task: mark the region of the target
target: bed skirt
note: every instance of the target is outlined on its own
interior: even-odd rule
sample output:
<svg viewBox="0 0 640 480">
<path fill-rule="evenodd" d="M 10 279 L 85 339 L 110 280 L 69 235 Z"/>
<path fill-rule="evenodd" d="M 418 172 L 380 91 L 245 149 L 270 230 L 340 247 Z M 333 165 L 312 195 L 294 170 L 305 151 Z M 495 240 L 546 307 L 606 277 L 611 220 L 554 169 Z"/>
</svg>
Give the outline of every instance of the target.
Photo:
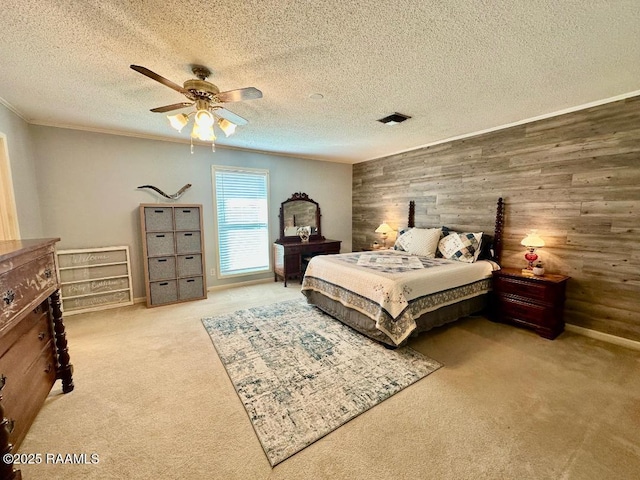
<svg viewBox="0 0 640 480">
<path fill-rule="evenodd" d="M 375 321 L 363 314 L 353 309 L 346 307 L 339 302 L 329 298 L 313 289 L 304 292 L 308 303 L 313 305 L 359 332 L 375 340 L 395 348 L 407 344 L 407 339 L 397 345 L 384 333 L 376 328 Z M 464 300 L 454 304 L 441 307 L 436 310 L 426 313 L 415 319 L 417 327 L 410 335 L 413 336 L 472 314 L 478 313 L 489 306 L 489 294 L 484 294 Z"/>
</svg>

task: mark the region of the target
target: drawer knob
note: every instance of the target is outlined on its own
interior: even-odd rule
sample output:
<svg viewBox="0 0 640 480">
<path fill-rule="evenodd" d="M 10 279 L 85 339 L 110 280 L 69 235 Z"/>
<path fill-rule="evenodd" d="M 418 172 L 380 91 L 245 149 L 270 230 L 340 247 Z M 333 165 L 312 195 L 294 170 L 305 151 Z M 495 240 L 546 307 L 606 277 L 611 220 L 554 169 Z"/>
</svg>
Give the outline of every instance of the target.
<svg viewBox="0 0 640 480">
<path fill-rule="evenodd" d="M 53 367 L 51 363 L 49 363 L 45 369 L 44 372 L 47 373 L 47 374 L 51 372 Z"/>
<path fill-rule="evenodd" d="M 13 419 L 5 418 L 5 422 L 6 428 L 10 434 L 11 433 L 12 433 L 15 427 L 15 420 Z"/>
<path fill-rule="evenodd" d="M 45 278 L 50 279 L 52 276 L 52 270 L 50 268 L 46 268 L 44 272 Z"/>
<path fill-rule="evenodd" d="M 6 383 L 6 378 L 7 378 L 4 374 L 0 374 L 0 389 L 1 391 L 4 387 Z"/>
<path fill-rule="evenodd" d="M 13 290 L 9 289 L 10 290 L 7 290 L 3 297 L 3 301 L 4 301 L 6 305 L 9 305 L 14 301 L 15 297 L 15 293 Z"/>
<path fill-rule="evenodd" d="M 38 338 L 41 342 L 46 336 L 46 333 L 44 332 L 39 332 L 38 337 Z"/>
</svg>

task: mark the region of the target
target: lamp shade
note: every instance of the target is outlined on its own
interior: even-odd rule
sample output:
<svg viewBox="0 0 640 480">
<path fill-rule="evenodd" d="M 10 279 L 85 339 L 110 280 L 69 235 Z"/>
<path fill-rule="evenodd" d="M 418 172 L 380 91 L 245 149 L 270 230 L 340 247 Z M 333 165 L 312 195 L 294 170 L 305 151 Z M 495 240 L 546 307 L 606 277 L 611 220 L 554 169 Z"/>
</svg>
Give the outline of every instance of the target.
<svg viewBox="0 0 640 480">
<path fill-rule="evenodd" d="M 237 125 L 225 119 L 222 118 L 218 120 L 218 125 L 220 128 L 225 134 L 228 137 L 234 133 Z"/>
<path fill-rule="evenodd" d="M 184 126 L 188 123 L 188 115 L 181 113 L 182 114 L 170 115 L 166 116 L 170 122 L 171 126 L 180 132 Z"/>
<path fill-rule="evenodd" d="M 531 247 L 543 247 L 545 244 L 544 240 L 538 235 L 536 230 L 531 230 L 524 239 L 520 242 L 522 246 Z"/>
<path fill-rule="evenodd" d="M 375 233 L 387 234 L 393 231 L 395 231 L 386 223 L 382 223 L 375 231 Z"/>
</svg>

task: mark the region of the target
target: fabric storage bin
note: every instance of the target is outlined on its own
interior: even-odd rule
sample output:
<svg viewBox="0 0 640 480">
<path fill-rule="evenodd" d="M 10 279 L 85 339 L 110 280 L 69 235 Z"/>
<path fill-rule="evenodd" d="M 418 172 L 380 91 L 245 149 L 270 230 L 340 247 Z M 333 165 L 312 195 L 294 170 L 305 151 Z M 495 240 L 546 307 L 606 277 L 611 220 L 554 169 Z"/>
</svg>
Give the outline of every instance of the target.
<svg viewBox="0 0 640 480">
<path fill-rule="evenodd" d="M 156 305 L 173 302 L 176 302 L 178 298 L 177 285 L 175 280 L 166 280 L 168 281 L 156 282 L 151 282 L 149 285 L 150 288 L 151 304 Z"/>
<path fill-rule="evenodd" d="M 178 254 L 195 253 L 200 253 L 201 247 L 200 232 L 176 232 L 176 249 Z"/>
<path fill-rule="evenodd" d="M 202 277 L 195 277 L 193 278 L 186 278 L 178 280 L 179 288 L 179 299 L 182 300 L 204 297 L 204 294 Z"/>
<path fill-rule="evenodd" d="M 178 277 L 183 277 L 201 275 L 203 274 L 202 270 L 202 266 L 201 255 L 182 255 L 177 257 L 177 265 Z"/>
<path fill-rule="evenodd" d="M 147 239 L 147 256 L 163 256 L 175 254 L 174 243 L 174 236 L 173 232 L 165 232 L 163 233 L 148 233 L 146 237 Z"/>
<path fill-rule="evenodd" d="M 173 230 L 173 208 L 169 207 L 164 208 L 156 207 L 146 207 L 144 210 L 146 231 L 160 231 Z"/>
<path fill-rule="evenodd" d="M 148 263 L 149 280 L 153 281 L 174 278 L 176 277 L 176 266 L 175 257 L 171 256 L 172 257 L 159 257 L 149 258 Z"/>
<path fill-rule="evenodd" d="M 175 230 L 200 230 L 200 209 L 197 207 L 182 208 L 178 207 L 174 209 L 175 223 Z"/>
</svg>

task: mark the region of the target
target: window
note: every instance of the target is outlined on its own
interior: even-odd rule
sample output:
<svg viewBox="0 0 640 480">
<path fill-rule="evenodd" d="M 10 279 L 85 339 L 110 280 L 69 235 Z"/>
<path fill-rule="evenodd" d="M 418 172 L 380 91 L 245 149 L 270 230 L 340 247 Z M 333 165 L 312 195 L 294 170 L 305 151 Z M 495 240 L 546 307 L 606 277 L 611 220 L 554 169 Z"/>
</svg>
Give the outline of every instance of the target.
<svg viewBox="0 0 640 480">
<path fill-rule="evenodd" d="M 225 278 L 231 276 L 252 274 L 270 271 L 268 216 L 269 171 L 265 170 L 229 167 L 212 166 L 214 197 L 214 211 L 216 220 L 218 247 L 218 278 Z"/>
</svg>

